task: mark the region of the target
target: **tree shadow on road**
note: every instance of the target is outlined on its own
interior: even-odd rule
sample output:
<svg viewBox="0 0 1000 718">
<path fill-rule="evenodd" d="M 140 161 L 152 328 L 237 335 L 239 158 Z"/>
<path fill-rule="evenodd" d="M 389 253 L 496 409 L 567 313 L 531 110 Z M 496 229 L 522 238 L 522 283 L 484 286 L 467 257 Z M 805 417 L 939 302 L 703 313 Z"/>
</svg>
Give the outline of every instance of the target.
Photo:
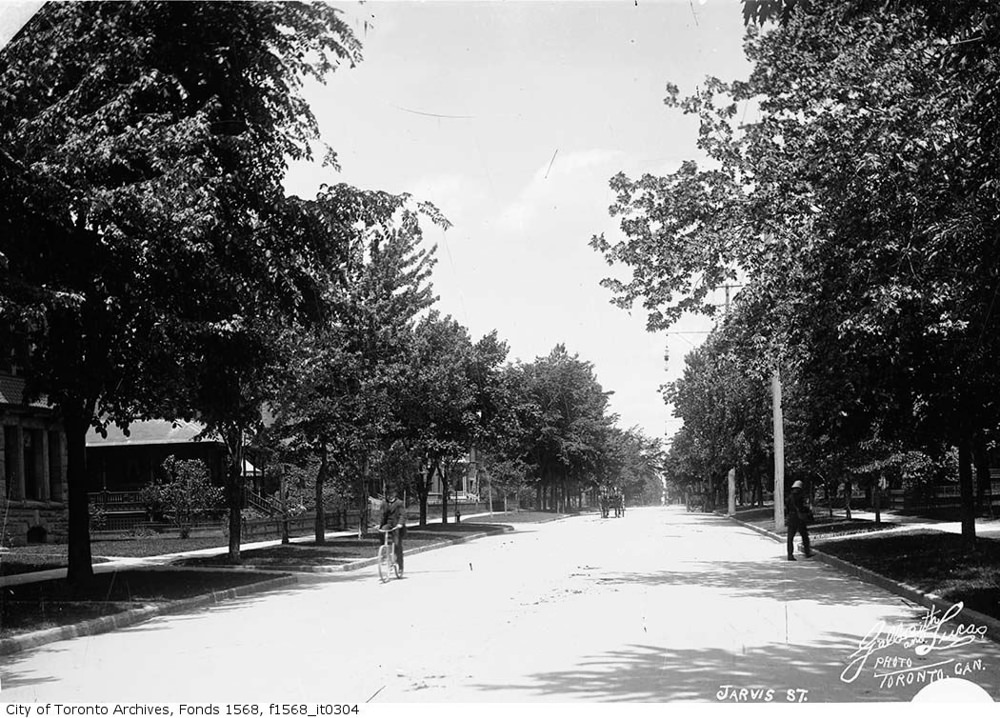
<svg viewBox="0 0 1000 718">
<path fill-rule="evenodd" d="M 527 700 L 557 697 L 583 701 L 668 702 L 800 702 L 888 702 L 909 701 L 926 682 L 888 688 L 868 670 L 850 683 L 841 678 L 853 648 L 857 646 L 857 637 L 830 633 L 825 640 L 808 645 L 778 644 L 747 648 L 740 654 L 718 648 L 673 649 L 648 645 L 627 645 L 621 649 L 583 658 L 578 664 L 565 670 L 536 673 L 520 684 L 479 683 L 469 687 L 486 692 L 524 692 Z"/>
<path fill-rule="evenodd" d="M 597 585 L 610 586 L 617 584 L 639 584 L 651 586 L 674 585 L 687 587 L 702 586 L 734 596 L 776 599 L 787 602 L 805 600 L 827 605 L 871 604 L 873 596 L 892 596 L 887 591 L 840 573 L 835 569 L 815 561 L 801 561 L 791 562 L 775 559 L 759 561 L 690 561 L 681 569 L 635 572 L 610 573 L 603 571 L 592 578 Z M 906 605 L 913 606 L 908 602 L 897 599 Z"/>
</svg>

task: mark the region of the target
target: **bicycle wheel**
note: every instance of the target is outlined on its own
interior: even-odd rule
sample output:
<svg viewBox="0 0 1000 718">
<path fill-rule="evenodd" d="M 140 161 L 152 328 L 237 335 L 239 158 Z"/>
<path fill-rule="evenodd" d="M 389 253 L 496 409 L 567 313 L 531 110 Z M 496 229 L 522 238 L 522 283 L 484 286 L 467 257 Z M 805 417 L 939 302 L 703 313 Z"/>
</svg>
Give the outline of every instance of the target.
<svg viewBox="0 0 1000 718">
<path fill-rule="evenodd" d="M 389 567 L 391 556 L 391 548 L 385 545 L 379 546 L 378 559 L 378 569 L 380 580 L 384 582 L 388 580 L 390 576 Z"/>
<path fill-rule="evenodd" d="M 397 579 L 402 578 L 403 573 L 403 569 L 398 560 L 398 558 L 395 554 L 395 552 L 390 549 L 391 553 L 392 566 Z"/>
</svg>

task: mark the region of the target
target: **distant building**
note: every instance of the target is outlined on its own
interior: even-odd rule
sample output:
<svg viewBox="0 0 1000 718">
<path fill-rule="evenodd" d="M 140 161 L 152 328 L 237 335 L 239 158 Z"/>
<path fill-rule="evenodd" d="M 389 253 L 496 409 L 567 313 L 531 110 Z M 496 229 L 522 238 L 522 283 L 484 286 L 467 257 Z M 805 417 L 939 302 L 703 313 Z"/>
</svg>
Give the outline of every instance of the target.
<svg viewBox="0 0 1000 718">
<path fill-rule="evenodd" d="M 14 367 L 0 367 L 0 474 L 3 478 L 3 491 L 0 503 L 5 519 L 0 540 L 9 546 L 30 543 L 65 542 L 67 534 L 66 438 L 62 424 L 45 398 L 32 402 L 24 402 L 25 382 Z"/>
<path fill-rule="evenodd" d="M 448 486 L 448 502 L 461 501 L 479 501 L 481 489 L 480 482 L 480 474 L 476 450 L 473 446 L 466 455 L 447 468 L 439 467 L 431 479 L 428 497 L 429 503 L 436 504 L 442 501 L 445 486 Z"/>
</svg>

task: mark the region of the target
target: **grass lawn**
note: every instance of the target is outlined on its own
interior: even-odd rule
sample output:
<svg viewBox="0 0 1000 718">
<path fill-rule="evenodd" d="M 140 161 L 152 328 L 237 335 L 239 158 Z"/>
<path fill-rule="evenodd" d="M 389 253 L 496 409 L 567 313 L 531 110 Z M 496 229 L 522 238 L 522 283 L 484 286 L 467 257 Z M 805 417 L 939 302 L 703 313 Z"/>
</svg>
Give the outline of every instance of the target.
<svg viewBox="0 0 1000 718">
<path fill-rule="evenodd" d="M 968 554 L 961 548 L 961 535 L 924 529 L 874 537 L 870 536 L 832 541 L 816 541 L 816 547 L 822 551 L 895 580 L 915 587 L 927 593 L 933 593 L 952 603 L 964 602 L 966 607 L 1000 619 L 1000 541 L 979 537 L 976 551 Z"/>
<path fill-rule="evenodd" d="M 71 584 L 63 579 L 43 581 L 3 587 L 0 603 L 0 638 L 8 638 L 17 634 L 68 625 L 125 611 L 133 608 L 202 595 L 256 583 L 274 578 L 273 574 L 223 571 L 186 571 L 154 569 L 139 569 L 96 575 L 86 582 Z"/>
</svg>

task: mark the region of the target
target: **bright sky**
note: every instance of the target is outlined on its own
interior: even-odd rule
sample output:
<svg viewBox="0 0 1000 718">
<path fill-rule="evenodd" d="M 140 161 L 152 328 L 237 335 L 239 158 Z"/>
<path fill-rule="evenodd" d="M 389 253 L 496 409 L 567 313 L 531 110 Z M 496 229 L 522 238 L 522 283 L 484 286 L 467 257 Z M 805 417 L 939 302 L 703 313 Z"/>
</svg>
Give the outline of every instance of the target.
<svg viewBox="0 0 1000 718">
<path fill-rule="evenodd" d="M 746 78 L 750 68 L 742 53 L 742 18 L 739 0 L 492 2 L 411 2 L 332 3 L 343 9 L 364 45 L 364 60 L 356 69 L 338 71 L 326 86 L 309 91 L 325 140 L 338 151 L 342 171 L 339 175 L 314 167 L 294 167 L 285 185 L 290 192 L 310 197 L 321 182 L 348 182 L 364 188 L 404 191 L 435 203 L 455 225 L 451 230 L 429 232 L 439 247 L 435 283 L 440 307 L 470 329 L 474 340 L 494 329 L 511 347 L 511 358 L 531 361 L 560 343 L 592 364 L 624 428 L 637 425 L 652 437 L 671 434 L 680 426 L 663 403 L 657 387 L 681 374 L 684 356 L 705 334 L 649 334 L 641 308 L 630 314 L 609 304 L 611 295 L 598 281 L 614 272 L 587 243 L 595 232 L 618 238 L 617 223 L 608 216 L 610 177 L 620 170 L 632 176 L 672 171 L 683 159 L 698 158 L 695 122 L 662 105 L 668 81 L 689 92 L 709 74 L 725 79 Z M 678 332 L 705 331 L 706 321 L 688 320 L 675 327 Z"/>
<path fill-rule="evenodd" d="M 600 280 L 614 272 L 587 243 L 598 232 L 613 240 L 620 235 L 607 210 L 613 199 L 607 182 L 615 172 L 664 174 L 689 158 L 698 159 L 695 122 L 662 105 L 668 81 L 689 92 L 709 74 L 725 79 L 745 78 L 750 68 L 742 53 L 742 14 L 739 0 L 459 2 L 336 2 L 363 43 L 364 60 L 357 68 L 340 70 L 324 85 L 307 89 L 324 138 L 339 154 L 341 173 L 314 165 L 295 165 L 286 180 L 288 192 L 310 198 L 322 183 L 347 182 L 363 188 L 403 192 L 434 202 L 455 225 L 447 233 L 432 227 L 428 238 L 439 246 L 434 282 L 440 309 L 468 327 L 475 340 L 494 329 L 511 347 L 510 359 L 528 361 L 548 354 L 558 342 L 591 363 L 624 428 L 638 426 L 651 436 L 671 435 L 678 428 L 657 388 L 682 374 L 684 353 L 703 340 L 706 320 L 684 319 L 671 334 L 647 334 L 642 309 L 629 313 L 612 306 Z M 0 1 L 0 46 L 41 3 Z"/>
</svg>

